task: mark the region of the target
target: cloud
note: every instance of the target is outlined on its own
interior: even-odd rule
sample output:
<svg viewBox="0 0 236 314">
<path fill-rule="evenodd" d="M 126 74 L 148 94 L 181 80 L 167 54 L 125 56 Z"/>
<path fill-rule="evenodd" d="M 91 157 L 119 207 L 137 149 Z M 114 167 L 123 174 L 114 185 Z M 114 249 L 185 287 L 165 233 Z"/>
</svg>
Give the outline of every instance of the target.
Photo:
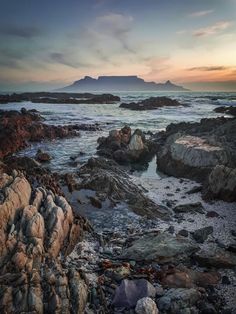
<svg viewBox="0 0 236 314">
<path fill-rule="evenodd" d="M 213 35 L 229 28 L 232 24 L 232 22 L 230 21 L 222 21 L 215 23 L 215 24 L 208 27 L 202 28 L 197 30 L 193 32 L 193 35 L 196 37 L 202 37 L 206 36 Z"/>
<path fill-rule="evenodd" d="M 86 67 L 90 67 L 92 65 L 87 62 L 84 62 L 76 60 L 73 60 L 75 59 L 71 57 L 69 53 L 68 54 L 59 52 L 53 52 L 52 54 L 51 52 L 49 56 L 51 60 L 57 63 L 68 66 L 74 68 Z"/>
<path fill-rule="evenodd" d="M 203 11 L 197 11 L 190 14 L 189 13 L 189 17 L 193 17 L 194 18 L 206 16 L 214 12 L 214 10 L 207 10 Z"/>
<path fill-rule="evenodd" d="M 14 26 L 10 25 L 12 26 L 6 26 L 1 28 L 0 33 L 7 36 L 19 37 L 22 38 L 29 39 L 40 36 L 42 34 L 42 30 L 39 29 L 39 28 L 32 26 L 24 27 Z"/>
<path fill-rule="evenodd" d="M 98 17 L 97 17 L 95 26 L 97 30 L 103 34 L 111 37 L 119 41 L 123 49 L 131 53 L 136 53 L 136 51 L 131 47 L 129 43 L 128 36 L 131 30 L 132 30 L 133 20 L 134 22 L 133 16 L 114 13 L 109 13 L 109 14 Z"/>
<path fill-rule="evenodd" d="M 230 67 L 222 66 L 204 66 L 200 67 L 194 67 L 186 69 L 189 71 L 222 71 L 230 69 L 228 68 Z"/>
</svg>

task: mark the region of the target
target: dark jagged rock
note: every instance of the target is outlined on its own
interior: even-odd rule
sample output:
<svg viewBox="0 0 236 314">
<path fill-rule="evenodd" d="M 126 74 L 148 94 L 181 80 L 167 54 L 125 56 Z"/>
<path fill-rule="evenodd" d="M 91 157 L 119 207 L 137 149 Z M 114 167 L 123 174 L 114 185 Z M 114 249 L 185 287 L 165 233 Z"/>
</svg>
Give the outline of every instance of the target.
<svg viewBox="0 0 236 314">
<path fill-rule="evenodd" d="M 204 243 L 204 242 L 208 237 L 209 235 L 213 233 L 213 228 L 212 226 L 208 226 L 208 227 L 201 228 L 197 230 L 194 231 L 192 235 L 193 235 L 193 237 L 196 241 L 196 242 L 200 243 Z"/>
<path fill-rule="evenodd" d="M 174 212 L 179 213 L 188 213 L 186 212 L 195 213 L 204 213 L 205 211 L 203 206 L 201 202 L 197 202 L 197 203 L 184 204 L 176 206 L 173 209 Z"/>
<path fill-rule="evenodd" d="M 111 94 L 105 94 L 97 95 L 89 93 L 71 93 L 49 92 L 37 92 L 33 93 L 27 93 L 15 94 L 15 93 L 8 95 L 0 95 L 0 104 L 3 104 L 11 102 L 17 102 L 30 101 L 34 103 L 62 104 L 111 104 L 120 101 L 120 98 Z"/>
<path fill-rule="evenodd" d="M 170 212 L 166 207 L 155 203 L 145 195 L 143 190 L 132 182 L 127 173 L 118 166 L 114 161 L 101 158 L 90 158 L 86 164 L 80 168 L 79 174 L 81 178 L 80 188 L 95 190 L 98 198 L 103 201 L 107 198 L 114 204 L 125 200 L 133 211 L 139 215 L 147 216 L 151 218 L 156 217 L 166 219 L 170 217 Z"/>
<path fill-rule="evenodd" d="M 40 162 L 44 162 L 42 163 L 46 162 L 49 162 L 52 158 L 49 153 L 45 152 L 40 149 L 37 151 L 35 158 L 36 156 L 36 159 Z"/>
<path fill-rule="evenodd" d="M 222 107 L 218 107 L 213 110 L 217 113 L 221 113 L 228 114 L 234 116 L 236 116 L 236 106 L 220 106 Z"/>
<path fill-rule="evenodd" d="M 120 130 L 111 130 L 108 137 L 102 137 L 98 139 L 99 145 L 97 149 L 99 155 L 114 159 L 116 161 L 119 163 L 124 164 L 135 162 L 147 163 L 151 159 L 153 155 L 153 147 L 151 146 L 151 142 L 148 141 L 142 131 L 138 129 L 132 134 L 131 128 L 129 126 L 125 126 Z"/>
<path fill-rule="evenodd" d="M 55 126 L 44 124 L 42 121 L 42 117 L 37 113 L 31 111 L 27 111 L 23 110 L 23 112 L 13 111 L 0 111 L 0 158 L 3 158 L 24 148 L 27 146 L 29 141 L 40 141 L 44 139 L 51 139 L 69 137 L 78 135 L 77 126 Z"/>
<path fill-rule="evenodd" d="M 81 239 L 85 224 L 85 219 L 79 216 L 75 217 L 72 208 L 63 197 L 55 194 L 51 191 L 41 187 L 34 189 L 22 174 L 13 171 L 11 176 L 6 174 L 0 177 L 0 188 L 4 193 L 4 198 L 0 205 L 0 313 L 71 313 L 72 304 L 73 302 L 73 313 L 83 313 L 87 297 L 87 287 L 84 281 L 75 269 L 63 269 L 63 260 L 73 249 L 76 243 Z"/>
<path fill-rule="evenodd" d="M 125 103 L 123 103 L 119 106 L 122 108 L 139 111 L 146 110 L 152 110 L 164 107 L 171 107 L 182 106 L 184 105 L 180 103 L 176 100 L 166 97 L 150 97 L 150 98 L 143 100 L 139 102 Z"/>
</svg>

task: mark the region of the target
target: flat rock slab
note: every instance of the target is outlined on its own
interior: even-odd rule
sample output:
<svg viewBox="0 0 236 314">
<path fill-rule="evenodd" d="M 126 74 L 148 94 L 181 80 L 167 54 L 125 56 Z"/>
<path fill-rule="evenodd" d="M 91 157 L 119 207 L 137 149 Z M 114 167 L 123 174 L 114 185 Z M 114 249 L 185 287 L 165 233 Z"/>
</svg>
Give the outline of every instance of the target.
<svg viewBox="0 0 236 314">
<path fill-rule="evenodd" d="M 223 250 L 225 249 L 217 248 L 210 248 L 206 251 L 202 250 L 196 253 L 194 257 L 197 262 L 198 262 L 200 266 L 212 267 L 221 268 L 232 268 L 236 266 L 236 254 Z"/>
<path fill-rule="evenodd" d="M 115 296 L 112 303 L 114 307 L 122 308 L 124 307 L 128 309 L 135 307 L 137 301 L 145 297 L 155 297 L 156 293 L 156 290 L 154 286 L 149 282 L 145 279 L 131 280 L 124 279 L 119 287 L 116 289 Z"/>
<path fill-rule="evenodd" d="M 177 213 L 188 213 L 186 212 L 195 213 L 202 213 L 202 215 L 205 211 L 203 206 L 201 202 L 197 202 L 195 203 L 184 204 L 178 205 L 177 206 L 173 208 L 173 211 Z"/>
<path fill-rule="evenodd" d="M 155 261 L 161 264 L 162 263 L 171 262 L 173 259 L 185 257 L 190 255 L 198 250 L 198 246 L 188 239 L 181 237 L 176 237 L 167 233 L 162 233 L 160 234 L 151 234 L 145 235 L 139 239 L 133 242 L 131 246 L 124 250 L 122 256 L 121 254 L 121 259 L 126 259 L 138 261 Z"/>
<path fill-rule="evenodd" d="M 176 289 L 171 289 L 162 297 L 158 300 L 158 307 L 161 312 L 161 313 L 166 314 L 166 313 L 170 314 L 183 313 L 192 313 L 190 309 L 193 305 L 194 306 L 201 296 L 200 292 L 196 289 L 192 288 L 189 289 L 180 288 Z"/>
</svg>

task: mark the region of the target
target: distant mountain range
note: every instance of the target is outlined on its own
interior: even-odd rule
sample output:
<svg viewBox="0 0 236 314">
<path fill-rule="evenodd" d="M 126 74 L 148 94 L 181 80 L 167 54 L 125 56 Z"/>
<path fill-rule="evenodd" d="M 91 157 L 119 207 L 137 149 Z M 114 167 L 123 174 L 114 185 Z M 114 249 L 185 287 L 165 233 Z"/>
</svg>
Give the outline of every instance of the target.
<svg viewBox="0 0 236 314">
<path fill-rule="evenodd" d="M 174 84 L 168 80 L 167 82 L 163 83 L 147 82 L 137 76 L 100 76 L 96 79 L 89 76 L 85 76 L 84 78 L 74 82 L 73 84 L 60 89 L 57 91 L 70 92 L 87 92 L 96 91 L 100 92 L 123 91 L 188 91 L 184 87 L 180 86 Z"/>
</svg>

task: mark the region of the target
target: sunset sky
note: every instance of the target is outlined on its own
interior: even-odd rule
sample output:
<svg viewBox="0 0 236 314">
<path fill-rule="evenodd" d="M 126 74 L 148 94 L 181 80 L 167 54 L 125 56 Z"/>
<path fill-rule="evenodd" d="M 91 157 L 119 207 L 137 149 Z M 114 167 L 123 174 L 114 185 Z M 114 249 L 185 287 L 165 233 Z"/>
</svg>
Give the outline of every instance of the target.
<svg viewBox="0 0 236 314">
<path fill-rule="evenodd" d="M 137 75 L 148 81 L 162 82 L 169 80 L 195 90 L 199 89 L 236 90 L 236 0 L 39 0 L 0 0 L 0 91 L 27 90 L 48 90 L 66 85 L 87 75 L 96 77 L 100 75 Z"/>
</svg>

